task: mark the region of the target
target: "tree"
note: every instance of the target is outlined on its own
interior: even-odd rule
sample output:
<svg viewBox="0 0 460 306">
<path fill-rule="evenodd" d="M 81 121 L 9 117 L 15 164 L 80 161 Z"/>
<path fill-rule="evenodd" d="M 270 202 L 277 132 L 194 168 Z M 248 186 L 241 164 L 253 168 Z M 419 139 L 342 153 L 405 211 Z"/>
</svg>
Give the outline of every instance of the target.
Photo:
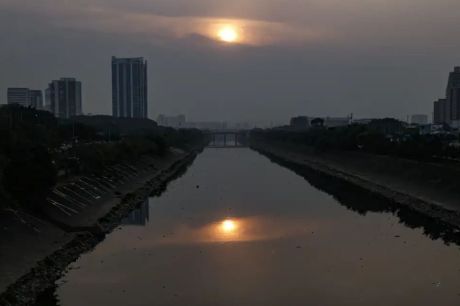
<svg viewBox="0 0 460 306">
<path fill-rule="evenodd" d="M 37 146 L 28 150 L 22 150 L 15 153 L 11 158 L 4 171 L 3 183 L 6 190 L 24 206 L 36 210 L 39 206 L 46 198 L 52 187 L 56 184 L 57 172 L 52 161 L 51 156 L 45 147 L 41 146 Z"/>
<path fill-rule="evenodd" d="M 324 125 L 324 119 L 320 118 L 316 118 L 311 121 L 311 125 L 314 127 L 323 127 Z"/>
</svg>

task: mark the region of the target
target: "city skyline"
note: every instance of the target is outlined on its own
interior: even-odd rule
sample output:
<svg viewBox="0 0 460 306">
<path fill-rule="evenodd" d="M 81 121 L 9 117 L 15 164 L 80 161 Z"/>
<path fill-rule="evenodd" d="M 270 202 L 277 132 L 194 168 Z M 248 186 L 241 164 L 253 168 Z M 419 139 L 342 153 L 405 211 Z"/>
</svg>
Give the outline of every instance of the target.
<svg viewBox="0 0 460 306">
<path fill-rule="evenodd" d="M 147 76 L 148 72 L 147 62 L 143 57 L 121 58 L 112 55 L 111 59 L 112 89 L 112 116 L 124 118 L 148 118 Z M 460 84 L 460 67 L 456 66 L 449 73 L 446 90 L 446 97 L 438 99 L 433 102 L 433 110 L 431 118 L 426 114 L 409 114 L 402 121 L 413 124 L 448 124 L 457 129 L 460 122 Z M 75 81 L 75 78 L 63 78 L 58 81 L 52 81 L 45 90 L 45 101 L 43 97 L 43 90 L 35 90 L 25 87 L 7 87 L 7 104 L 18 104 L 22 106 L 35 108 L 50 111 L 60 118 L 59 114 L 55 109 L 56 105 L 52 106 L 51 88 L 53 83 L 61 81 Z M 155 121 L 160 125 L 179 128 L 191 127 L 185 124 L 185 114 L 170 115 L 159 114 Z M 79 102 L 76 102 L 74 115 L 66 116 L 83 115 L 82 106 L 81 82 L 77 82 Z M 202 124 L 209 123 L 226 125 L 228 121 L 205 121 L 193 124 Z M 293 126 L 293 119 L 306 117 L 290 117 L 290 125 Z M 348 121 L 353 122 L 353 113 L 351 113 Z M 232 125 L 240 125 L 242 122 L 231 122 Z M 357 120 L 371 120 L 368 118 L 360 118 Z M 248 122 L 243 123 L 247 125 L 252 125 Z M 233 36 L 232 41 L 238 39 Z M 322 116 L 309 116 L 313 118 Z"/>
<path fill-rule="evenodd" d="M 251 3 L 239 1 L 233 4 L 205 0 L 148 2 L 140 0 L 127 2 L 102 0 L 88 1 L 59 2 L 44 0 L 35 6 L 22 6 L 16 1 L 6 0 L 1 3 L 1 30 L 4 46 L 0 52 L 5 73 L 0 76 L 0 95 L 4 101 L 6 87 L 24 84 L 32 88 L 44 88 L 44 81 L 59 76 L 71 75 L 85 82 L 84 99 L 87 103 L 86 113 L 111 114 L 111 79 L 107 71 L 110 55 L 143 56 L 151 66 L 150 89 L 150 118 L 156 118 L 158 114 L 184 114 L 196 121 L 212 120 L 267 122 L 286 121 L 295 114 L 310 114 L 343 116 L 353 112 L 357 118 L 392 117 L 403 118 L 412 113 L 432 113 L 432 104 L 445 90 L 445 73 L 460 62 L 460 42 L 452 38 L 458 30 L 459 5 L 448 0 L 420 2 L 391 0 L 387 3 L 355 1 L 346 5 L 336 0 L 289 1 L 259 0 Z M 231 24 L 240 40 L 232 45 L 219 40 L 222 24 Z M 26 53 L 16 51 L 25 49 L 32 44 L 35 50 Z M 235 35 L 226 29 L 224 35 Z"/>
</svg>

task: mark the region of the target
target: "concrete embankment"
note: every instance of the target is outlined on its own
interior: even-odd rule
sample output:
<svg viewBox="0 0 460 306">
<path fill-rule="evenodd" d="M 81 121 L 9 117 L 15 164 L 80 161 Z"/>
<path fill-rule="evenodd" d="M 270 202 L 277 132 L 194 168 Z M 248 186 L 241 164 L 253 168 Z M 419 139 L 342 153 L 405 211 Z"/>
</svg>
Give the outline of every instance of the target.
<svg viewBox="0 0 460 306">
<path fill-rule="evenodd" d="M 455 228 L 457 233 L 460 226 L 460 191 L 448 183 L 458 184 L 458 177 L 460 177 L 460 170 L 450 166 L 423 163 L 386 156 L 378 156 L 356 152 L 326 152 L 318 153 L 309 147 L 257 141 L 250 144 L 253 149 L 279 163 L 298 172 L 306 171 L 313 172 L 322 176 L 331 178 L 343 185 L 357 187 L 364 192 L 374 194 L 385 198 L 393 203 L 412 210 L 417 213 L 427 216 L 447 226 Z M 444 184 L 444 188 L 439 187 Z"/>
<path fill-rule="evenodd" d="M 75 178 L 56 187 L 42 216 L 38 217 L 25 212 L 10 210 L 0 213 L 1 226 L 0 231 L 0 305 L 32 305 L 40 293 L 53 286 L 55 281 L 60 277 L 70 263 L 74 261 L 83 253 L 90 250 L 110 232 L 119 225 L 122 218 L 144 201 L 149 195 L 162 193 L 169 181 L 182 174 L 193 161 L 200 150 L 189 152 L 174 151 L 163 158 L 147 158 L 132 164 L 119 165 L 100 176 L 107 181 L 103 181 L 98 177 L 83 177 Z"/>
</svg>

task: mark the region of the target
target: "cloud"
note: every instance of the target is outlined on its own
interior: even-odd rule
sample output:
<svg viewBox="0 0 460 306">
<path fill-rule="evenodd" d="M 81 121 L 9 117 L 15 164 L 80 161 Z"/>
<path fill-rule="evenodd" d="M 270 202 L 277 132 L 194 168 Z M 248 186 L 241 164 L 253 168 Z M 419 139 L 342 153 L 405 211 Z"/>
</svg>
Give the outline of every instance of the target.
<svg viewBox="0 0 460 306">
<path fill-rule="evenodd" d="M 402 116 L 414 112 L 431 112 L 431 101 L 443 94 L 447 72 L 460 61 L 460 40 L 455 38 L 460 30 L 460 2 L 456 0 L 238 0 L 231 1 L 197 0 L 0 0 L 0 63 L 2 67 L 0 97 L 4 102 L 7 86 L 25 86 L 44 88 L 49 80 L 63 76 L 75 76 L 83 81 L 85 112 L 110 113 L 110 56 L 143 56 L 149 59 L 151 112 L 153 118 L 159 113 L 183 113 L 196 120 L 226 119 L 230 120 L 287 121 L 289 116 L 298 114 L 345 115 L 352 112 L 359 116 Z M 244 38 L 240 44 L 229 46 L 216 41 L 216 27 L 228 23 L 237 26 Z"/>
<path fill-rule="evenodd" d="M 57 28 L 72 30 L 81 30 L 119 34 L 133 34 L 157 41 L 176 39 L 181 39 L 195 35 L 206 37 L 216 41 L 218 29 L 224 25 L 232 25 L 239 30 L 241 37 L 239 43 L 247 45 L 298 44 L 327 40 L 333 38 L 333 33 L 318 28 L 292 25 L 280 22 L 235 18 L 212 17 L 179 15 L 168 16 L 149 12 L 143 12 L 138 9 L 123 10 L 120 5 L 104 6 L 101 0 L 87 5 L 80 3 L 65 2 L 58 4 L 53 1 L 43 1 L 42 6 L 30 6 L 24 10 L 30 14 L 40 16 L 50 24 Z"/>
</svg>

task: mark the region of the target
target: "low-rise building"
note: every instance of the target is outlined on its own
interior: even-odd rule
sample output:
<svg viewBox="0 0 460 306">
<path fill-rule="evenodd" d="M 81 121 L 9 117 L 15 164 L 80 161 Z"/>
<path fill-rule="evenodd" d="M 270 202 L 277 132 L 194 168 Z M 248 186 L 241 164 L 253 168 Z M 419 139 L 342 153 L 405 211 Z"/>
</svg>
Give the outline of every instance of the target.
<svg viewBox="0 0 460 306">
<path fill-rule="evenodd" d="M 184 115 L 172 116 L 168 116 L 161 114 L 157 117 L 157 121 L 158 125 L 167 127 L 178 128 L 182 128 L 186 127 L 186 118 Z"/>
<path fill-rule="evenodd" d="M 41 90 L 32 90 L 28 88 L 7 88 L 7 104 L 17 104 L 26 107 L 31 107 L 39 109 L 43 109 L 43 95 Z"/>
<path fill-rule="evenodd" d="M 337 127 L 348 126 L 351 122 L 351 118 L 349 117 L 327 117 L 322 119 L 324 119 L 324 126 L 327 127 L 332 128 Z"/>
<path fill-rule="evenodd" d="M 411 116 L 411 124 L 421 125 L 425 125 L 428 124 L 428 116 L 424 114 L 415 114 Z"/>
<path fill-rule="evenodd" d="M 28 88 L 8 88 L 7 91 L 7 103 L 10 104 L 17 104 L 26 107 L 30 105 L 30 92 Z"/>
<path fill-rule="evenodd" d="M 290 123 L 290 128 L 301 129 L 306 129 L 318 125 L 313 125 L 312 121 L 316 119 L 322 119 L 322 126 L 329 128 L 333 128 L 337 127 L 348 126 L 352 120 L 351 116 L 349 117 L 314 117 L 302 116 L 299 116 L 291 118 Z"/>
<path fill-rule="evenodd" d="M 299 116 L 291 118 L 290 123 L 290 127 L 296 129 L 306 129 L 310 127 L 310 121 L 308 117 L 306 116 Z"/>
<path fill-rule="evenodd" d="M 203 122 L 187 122 L 186 125 L 187 128 L 194 128 L 202 130 L 223 130 L 227 129 L 227 123 L 225 122 L 221 122 L 205 121 Z"/>
</svg>

